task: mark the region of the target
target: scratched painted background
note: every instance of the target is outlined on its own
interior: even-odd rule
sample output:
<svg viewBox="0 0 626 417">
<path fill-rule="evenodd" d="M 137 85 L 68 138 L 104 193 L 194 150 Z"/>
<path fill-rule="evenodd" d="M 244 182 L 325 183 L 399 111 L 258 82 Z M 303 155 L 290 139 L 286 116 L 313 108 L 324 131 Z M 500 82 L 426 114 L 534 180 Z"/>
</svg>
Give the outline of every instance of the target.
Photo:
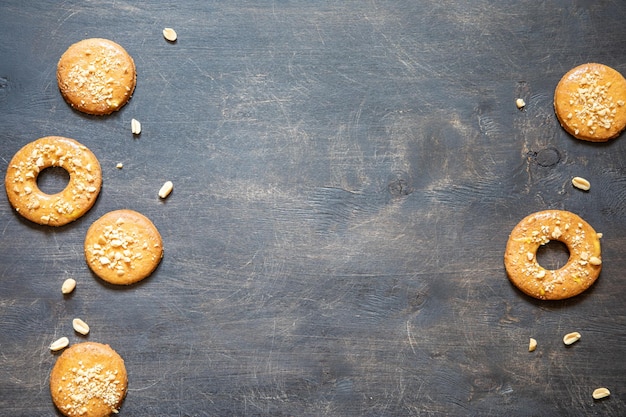
<svg viewBox="0 0 626 417">
<path fill-rule="evenodd" d="M 47 349 L 52 340 L 67 335 L 73 344 L 85 339 L 71 330 L 71 319 L 81 316 L 93 329 L 86 339 L 111 344 L 126 360 L 130 386 L 121 416 L 557 416 L 622 416 L 626 409 L 626 255 L 626 137 L 601 146 L 573 140 L 558 125 L 551 106 L 554 87 L 566 70 L 588 61 L 602 62 L 626 74 L 626 9 L 621 1 L 450 0 L 286 1 L 92 1 L 32 2 L 5 0 L 0 5 L 0 173 L 3 179 L 9 159 L 25 144 L 44 135 L 63 135 L 84 143 L 97 155 L 103 168 L 104 186 L 94 209 L 72 225 L 56 229 L 34 225 L 17 215 L 0 192 L 0 408 L 2 416 L 56 416 L 48 390 L 48 376 L 57 356 Z M 603 273 L 594 287 L 575 299 L 550 303 L 531 300 L 509 285 L 501 260 L 509 231 L 528 213 L 549 208 L 573 210 L 603 234 Z M 56 62 L 70 44 L 88 37 L 108 37 L 124 46 L 138 65 L 138 84 L 133 98 L 118 114 L 93 118 L 71 110 L 60 97 L 55 78 Z M 152 219 L 164 237 L 165 257 L 153 277 L 128 289 L 105 285 L 89 272 L 82 255 L 83 236 L 91 223 L 106 212 L 123 207 L 138 210 Z M 568 259 L 563 248 L 551 243 L 540 255 L 542 264 L 556 268 Z M 50 192 L 64 188 L 64 176 L 49 171 L 39 181 Z M 570 187 L 570 179 L 578 174 L 593 184 L 588 194 Z M 69 276 L 79 281 L 74 295 L 63 298 L 59 286 Z M 560 339 L 570 331 L 581 331 L 583 340 L 566 349 Z M 174 182 L 174 193 L 164 202 L 156 194 L 166 179 Z M 613 392 L 608 399 L 594 402 L 590 392 L 603 385 Z M 180 39 L 171 45 L 160 35 L 163 27 L 175 27 Z M 129 130 L 132 117 L 142 121 L 143 133 L 134 138 Z M 527 353 L 529 336 L 540 342 L 535 353 Z M 518 96 L 528 103 L 522 112 L 514 104 Z"/>
</svg>

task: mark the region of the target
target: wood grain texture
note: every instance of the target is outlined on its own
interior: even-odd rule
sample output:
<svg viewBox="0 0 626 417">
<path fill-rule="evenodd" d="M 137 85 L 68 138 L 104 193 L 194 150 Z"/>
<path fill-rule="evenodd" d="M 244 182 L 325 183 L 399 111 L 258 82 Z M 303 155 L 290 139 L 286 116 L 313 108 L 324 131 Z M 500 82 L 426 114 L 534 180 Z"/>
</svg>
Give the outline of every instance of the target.
<svg viewBox="0 0 626 417">
<path fill-rule="evenodd" d="M 622 415 L 626 405 L 625 255 L 626 145 L 623 137 L 606 144 L 583 143 L 568 136 L 559 126 L 552 108 L 553 89 L 564 72 L 585 61 L 602 62 L 626 74 L 623 29 L 626 10 L 620 2 L 602 1 L 384 1 L 353 2 L 291 1 L 183 1 L 179 2 L 67 1 L 56 4 L 5 0 L 0 7 L 0 177 L 15 152 L 31 140 L 48 135 L 68 136 L 86 144 L 101 161 L 104 189 L 91 211 L 71 225 L 53 229 L 32 224 L 13 212 L 4 193 L 0 195 L 0 410 L 9 416 L 55 416 L 47 381 L 57 355 L 48 352 L 49 343 L 64 335 L 73 343 L 86 339 L 71 330 L 71 319 L 79 316 L 92 327 L 87 339 L 112 345 L 126 361 L 130 387 L 120 415 L 145 416 L 355 416 Z M 528 213 L 551 208 L 573 210 L 603 234 L 603 271 L 594 287 L 574 299 L 549 303 L 529 299 L 509 284 L 502 259 L 509 231 Z M 134 58 L 138 71 L 137 91 L 122 110 L 108 117 L 86 116 L 67 107 L 54 80 L 57 61 L 69 45 L 87 37 L 106 37 L 122 45 Z M 162 234 L 165 256 L 154 275 L 137 285 L 118 289 L 91 275 L 83 258 L 83 237 L 90 224 L 106 212 L 123 208 L 136 210 L 150 218 Z M 586 177 L 593 185 L 587 194 L 571 187 L 572 176 Z M 63 297 L 60 284 L 70 276 L 79 282 L 74 293 Z M 156 193 L 166 179 L 174 182 L 174 192 L 164 201 Z M 607 400 L 593 401 L 591 392 L 604 385 L 613 393 Z M 579 330 L 583 339 L 566 349 L 562 335 Z M 178 41 L 169 44 L 160 33 L 165 26 L 177 30 Z M 130 120 L 142 122 L 142 135 L 132 137 Z M 529 336 L 538 340 L 536 352 L 527 352 Z M 521 112 L 514 104 L 519 96 L 528 103 Z"/>
</svg>

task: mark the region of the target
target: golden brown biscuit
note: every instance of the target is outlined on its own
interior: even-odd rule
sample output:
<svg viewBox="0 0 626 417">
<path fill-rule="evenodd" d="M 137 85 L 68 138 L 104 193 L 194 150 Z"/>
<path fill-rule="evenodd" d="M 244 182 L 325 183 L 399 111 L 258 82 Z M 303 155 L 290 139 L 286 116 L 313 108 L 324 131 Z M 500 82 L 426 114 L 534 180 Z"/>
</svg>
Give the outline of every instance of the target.
<svg viewBox="0 0 626 417">
<path fill-rule="evenodd" d="M 163 255 L 163 249 L 161 236 L 154 225 L 148 218 L 137 212 L 125 209 L 109 212 L 93 223 L 87 232 L 84 245 L 85 256 L 88 265 L 94 273 L 104 280 L 113 284 L 128 285 L 139 281 L 149 276 L 157 267 Z"/>
<path fill-rule="evenodd" d="M 65 416 L 72 417 L 76 416 L 87 417 L 103 417 L 108 416 L 118 411 L 126 395 L 128 382 L 124 360 L 108 345 L 92 342 L 84 342 L 69 347 L 60 355 L 51 372 L 50 379 L 50 391 L 54 404 Z"/>
<path fill-rule="evenodd" d="M 554 99 L 555 112 L 560 123 L 567 132 L 579 139 L 596 142 L 604 142 L 616 137 L 626 128 L 626 81 L 620 73 L 605 65 L 594 63 L 587 63 L 574 68 L 564 75 L 556 87 Z"/>
<path fill-rule="evenodd" d="M 8 166 L 5 182 L 6 191 L 9 201 L 19 214 L 35 223 L 53 226 L 62 226 L 75 220 L 88 211 L 93 205 L 101 189 L 102 177 L 100 164 L 94 154 L 83 145 L 72 139 L 54 136 L 39 139 L 26 145 L 16 153 Z M 50 167 L 61 167 L 69 173 L 69 182 L 66 188 L 57 194 L 44 194 L 37 185 L 37 179 L 41 171 Z"/>
<path fill-rule="evenodd" d="M 57 79 L 59 88 L 64 99 L 73 107 L 82 112 L 95 115 L 106 115 L 118 110 L 130 99 L 136 84 L 136 68 L 133 60 L 126 50 L 116 43 L 106 39 L 93 38 L 80 41 L 70 46 L 60 58 L 57 68 Z"/>
<path fill-rule="evenodd" d="M 535 298 L 546 300 L 555 300 L 568 298 L 583 292 L 595 282 L 601 272 L 601 249 L 598 235 L 590 225 L 577 215 L 567 211 L 555 210 L 547 210 L 534 213 L 526 217 L 513 229 L 508 240 L 504 257 L 505 268 L 511 282 L 523 292 Z M 537 261 L 537 249 L 552 240 L 563 242 L 570 252 L 569 260 L 562 268 L 555 270 L 544 269 Z"/>
</svg>

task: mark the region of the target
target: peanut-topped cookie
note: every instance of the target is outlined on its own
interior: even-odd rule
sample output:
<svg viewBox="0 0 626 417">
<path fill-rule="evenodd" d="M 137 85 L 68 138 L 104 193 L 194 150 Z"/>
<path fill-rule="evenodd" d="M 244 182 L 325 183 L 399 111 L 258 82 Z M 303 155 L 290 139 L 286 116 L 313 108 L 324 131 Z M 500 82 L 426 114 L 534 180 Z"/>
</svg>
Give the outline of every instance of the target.
<svg viewBox="0 0 626 417">
<path fill-rule="evenodd" d="M 53 402 L 60 412 L 69 417 L 105 417 L 118 412 L 126 394 L 128 382 L 124 361 L 117 352 L 108 345 L 92 342 L 84 342 L 69 347 L 60 355 L 51 372 L 50 379 L 50 390 Z"/>
<path fill-rule="evenodd" d="M 567 132 L 579 139 L 595 142 L 604 142 L 616 137 L 626 128 L 626 81 L 620 73 L 605 65 L 594 63 L 588 63 L 574 68 L 565 74 L 556 87 L 554 99 L 555 112 L 560 123 Z"/>
<path fill-rule="evenodd" d="M 517 224 L 510 234 L 504 256 L 505 268 L 510 280 L 515 286 L 528 295 L 542 300 L 557 300 L 572 297 L 583 292 L 595 282 L 602 269 L 601 251 L 599 234 L 585 221 L 576 214 L 562 210 L 545 210 L 528 215 Z M 537 252 L 540 246 L 548 243 L 553 240 L 563 242 L 567 247 L 570 254 L 568 262 L 563 267 L 556 270 L 545 269 L 537 262 Z"/>
<path fill-rule="evenodd" d="M 124 209 L 107 213 L 91 225 L 87 232 L 84 245 L 84 250 L 87 263 L 91 270 L 99 277 L 112 284 L 127 285 L 135 283 L 147 277 L 156 269 L 163 255 L 163 248 L 161 236 L 154 224 L 145 216 L 135 211 Z"/>
<path fill-rule="evenodd" d="M 136 68 L 132 58 L 123 47 L 110 40 L 97 38 L 83 40 L 70 46 L 60 58 L 57 68 L 57 80 L 60 91 L 65 100 L 73 107 L 82 112 L 95 115 L 106 115 L 118 110 L 129 100 L 135 88 L 136 82 Z"/>
<path fill-rule="evenodd" d="M 102 182 L 101 168 L 97 158 L 88 148 L 73 139 L 55 136 L 48 136 L 36 140 L 26 145 L 15 154 L 8 166 L 5 181 L 6 190 L 9 201 L 18 213 L 29 220 L 39 224 L 53 226 L 62 226 L 76 220 L 84 214 L 93 206 L 100 191 Z M 48 194 L 41 191 L 37 182 L 38 177 L 41 172 L 49 167 L 62 167 L 69 175 L 69 183 L 65 189 L 55 194 Z"/>
</svg>

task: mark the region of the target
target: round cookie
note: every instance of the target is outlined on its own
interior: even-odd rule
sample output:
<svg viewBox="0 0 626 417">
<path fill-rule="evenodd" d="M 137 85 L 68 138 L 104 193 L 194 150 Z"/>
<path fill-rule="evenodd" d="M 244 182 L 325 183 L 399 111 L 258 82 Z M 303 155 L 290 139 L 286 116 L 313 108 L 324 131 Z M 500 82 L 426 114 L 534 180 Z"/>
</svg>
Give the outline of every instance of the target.
<svg viewBox="0 0 626 417">
<path fill-rule="evenodd" d="M 93 205 L 101 189 L 102 179 L 101 167 L 96 157 L 87 147 L 72 139 L 55 136 L 41 138 L 26 145 L 15 154 L 8 166 L 5 180 L 5 184 L 8 200 L 18 213 L 29 220 L 39 224 L 54 226 L 62 226 L 75 220 L 87 212 Z M 43 170 L 50 167 L 60 167 L 69 173 L 69 182 L 65 189 L 55 194 L 47 194 L 42 192 L 37 185 L 37 178 Z"/>
<path fill-rule="evenodd" d="M 591 286 L 599 276 L 601 269 L 601 253 L 599 236 L 591 226 L 577 215 L 567 211 L 557 210 L 547 210 L 531 214 L 518 223 L 512 231 L 507 242 L 504 258 L 506 271 L 510 280 L 515 286 L 528 295 L 543 300 L 556 300 L 568 298 L 579 294 Z M 555 270 L 544 269 L 537 261 L 537 249 L 553 240 L 564 242 L 570 253 L 569 260 L 563 267 Z"/>
<path fill-rule="evenodd" d="M 83 342 L 67 348 L 58 358 L 51 372 L 50 379 L 50 390 L 53 402 L 60 412 L 69 417 L 104 417 L 117 413 L 126 395 L 128 382 L 124 360 L 108 345 L 92 342 Z"/>
<path fill-rule="evenodd" d="M 112 41 L 99 38 L 93 38 L 80 41 L 70 46 L 61 57 L 57 66 L 57 80 L 60 91 L 65 100 L 74 108 L 82 112 L 95 115 L 106 115 L 118 110 L 129 100 L 135 88 L 136 82 L 136 68 L 132 58 L 123 47 Z"/>
<path fill-rule="evenodd" d="M 569 133 L 578 139 L 595 142 L 604 142 L 619 136 L 626 126 L 626 81 L 620 73 L 606 65 L 594 63 L 587 63 L 574 68 L 565 74 L 556 87 L 554 98 L 554 106 L 556 115 L 563 128 Z"/>
<path fill-rule="evenodd" d="M 91 225 L 87 232 L 84 244 L 84 250 L 87 263 L 91 270 L 102 279 L 112 284 L 127 285 L 135 283 L 147 277 L 156 269 L 163 255 L 163 248 L 161 236 L 152 222 L 145 216 L 135 211 L 125 209 L 110 212 L 104 215 Z"/>
</svg>

